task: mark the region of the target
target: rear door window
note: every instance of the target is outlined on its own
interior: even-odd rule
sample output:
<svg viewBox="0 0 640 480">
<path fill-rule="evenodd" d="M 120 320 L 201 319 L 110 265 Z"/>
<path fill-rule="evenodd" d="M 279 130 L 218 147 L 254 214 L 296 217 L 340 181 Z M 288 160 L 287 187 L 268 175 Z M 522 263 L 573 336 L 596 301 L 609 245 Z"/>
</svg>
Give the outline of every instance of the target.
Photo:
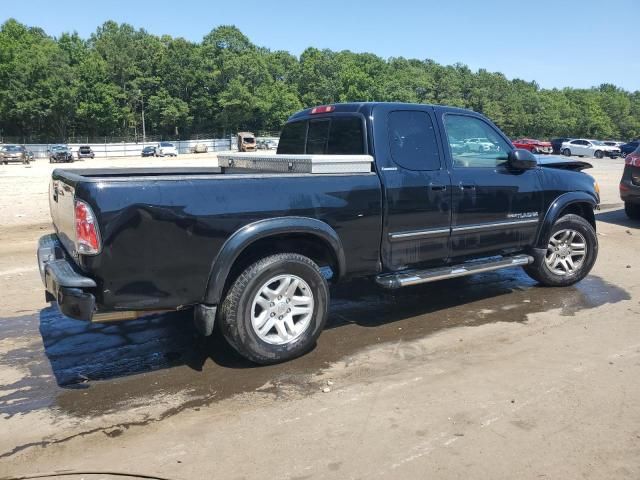
<svg viewBox="0 0 640 480">
<path fill-rule="evenodd" d="M 391 155 L 395 163 L 408 170 L 440 170 L 440 160 L 436 136 L 433 123 L 429 114 L 421 111 L 394 111 L 389 114 L 388 125 Z"/>
</svg>

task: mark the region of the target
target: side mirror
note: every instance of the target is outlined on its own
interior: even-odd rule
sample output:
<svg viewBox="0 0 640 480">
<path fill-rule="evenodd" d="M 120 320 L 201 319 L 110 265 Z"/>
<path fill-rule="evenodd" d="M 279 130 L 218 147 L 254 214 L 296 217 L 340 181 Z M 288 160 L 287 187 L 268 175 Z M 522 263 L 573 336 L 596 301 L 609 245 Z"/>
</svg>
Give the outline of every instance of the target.
<svg viewBox="0 0 640 480">
<path fill-rule="evenodd" d="M 509 152 L 508 157 L 508 164 L 511 168 L 519 170 L 523 170 L 535 168 L 537 165 L 537 161 L 534 155 L 530 151 L 523 149 L 516 149 Z"/>
</svg>

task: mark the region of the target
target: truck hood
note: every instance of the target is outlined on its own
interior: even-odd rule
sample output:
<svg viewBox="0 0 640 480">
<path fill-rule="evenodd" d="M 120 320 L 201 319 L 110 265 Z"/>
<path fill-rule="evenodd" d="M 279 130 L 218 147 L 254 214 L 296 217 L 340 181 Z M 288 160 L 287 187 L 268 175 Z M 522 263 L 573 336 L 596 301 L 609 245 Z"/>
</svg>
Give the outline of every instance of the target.
<svg viewBox="0 0 640 480">
<path fill-rule="evenodd" d="M 541 156 L 537 156 L 537 161 L 540 166 L 544 167 L 553 168 L 576 171 L 581 171 L 589 168 L 593 168 L 593 165 L 587 162 L 581 160 L 577 160 L 569 158 Z"/>
</svg>

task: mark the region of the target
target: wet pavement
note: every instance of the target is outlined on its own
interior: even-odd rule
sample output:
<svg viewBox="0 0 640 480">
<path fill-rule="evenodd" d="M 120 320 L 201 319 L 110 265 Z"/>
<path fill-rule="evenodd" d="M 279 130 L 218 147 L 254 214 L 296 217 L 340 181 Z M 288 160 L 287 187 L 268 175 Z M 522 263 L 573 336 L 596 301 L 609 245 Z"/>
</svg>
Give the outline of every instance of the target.
<svg viewBox="0 0 640 480">
<path fill-rule="evenodd" d="M 314 351 L 296 360 L 274 366 L 256 366 L 239 357 L 217 334 L 207 339 L 197 337 L 188 312 L 155 315 L 139 320 L 107 324 L 91 324 L 62 317 L 54 306 L 46 308 L 37 315 L 0 319 L 0 337 L 6 346 L 14 342 L 17 348 L 0 348 L 0 369 L 8 368 L 25 372 L 21 378 L 2 382 L 4 388 L 0 392 L 0 417 L 6 418 L 44 408 L 76 417 L 92 417 L 144 405 L 152 399 L 181 395 L 184 400 L 164 412 L 161 419 L 187 408 L 196 408 L 244 392 L 262 391 L 278 394 L 304 393 L 318 388 L 310 380 L 315 373 L 356 352 L 379 343 L 421 338 L 451 327 L 480 325 L 493 322 L 525 322 L 529 314 L 559 309 L 561 315 L 570 316 L 581 310 L 629 299 L 629 293 L 592 275 L 573 287 L 557 289 L 539 287 L 520 270 L 513 269 L 456 279 L 390 292 L 382 290 L 368 283 L 354 283 L 334 289 L 328 324 Z"/>
</svg>

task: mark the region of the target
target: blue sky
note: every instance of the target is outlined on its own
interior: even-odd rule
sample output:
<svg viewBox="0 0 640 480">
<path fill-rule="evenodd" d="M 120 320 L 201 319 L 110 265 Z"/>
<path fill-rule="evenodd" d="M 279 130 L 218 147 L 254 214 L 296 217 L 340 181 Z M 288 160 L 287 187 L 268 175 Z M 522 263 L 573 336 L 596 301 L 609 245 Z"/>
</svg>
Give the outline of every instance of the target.
<svg viewBox="0 0 640 480">
<path fill-rule="evenodd" d="M 571 86 L 580 88 L 612 83 L 630 90 L 640 90 L 640 37 L 638 30 L 640 0 L 539 0 L 532 3 L 500 0 L 386 0 L 353 1 L 343 0 L 288 0 L 220 2 L 201 0 L 161 1 L 111 0 L 98 2 L 70 0 L 0 0 L 0 22 L 12 17 L 28 25 L 39 26 L 52 35 L 74 30 L 86 38 L 107 19 L 133 24 L 155 34 L 168 34 L 198 41 L 217 25 L 235 24 L 255 43 L 274 50 L 283 49 L 299 55 L 307 46 L 359 52 L 371 52 L 383 57 L 398 56 L 423 59 L 429 58 L 443 64 L 464 63 L 474 70 L 481 68 L 504 73 L 507 77 L 534 80 L 546 88 Z"/>
</svg>

